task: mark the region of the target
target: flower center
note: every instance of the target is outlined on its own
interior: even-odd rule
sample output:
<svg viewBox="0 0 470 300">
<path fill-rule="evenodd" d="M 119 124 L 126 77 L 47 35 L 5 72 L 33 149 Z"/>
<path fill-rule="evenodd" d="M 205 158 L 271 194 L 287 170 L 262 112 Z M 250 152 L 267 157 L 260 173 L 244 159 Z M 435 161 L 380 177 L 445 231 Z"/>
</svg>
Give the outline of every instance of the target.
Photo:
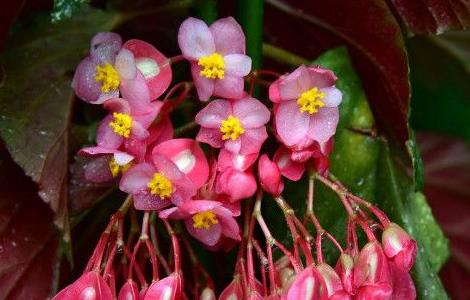
<svg viewBox="0 0 470 300">
<path fill-rule="evenodd" d="M 213 54 L 206 56 L 201 57 L 198 61 L 198 65 L 203 67 L 204 68 L 200 71 L 200 75 L 205 77 L 209 79 L 223 79 L 224 77 L 224 68 L 225 66 L 223 58 L 219 53 L 213 53 Z"/>
<path fill-rule="evenodd" d="M 317 112 L 319 108 L 324 106 L 326 104 L 321 100 L 325 97 L 325 93 L 320 91 L 317 87 L 314 87 L 309 90 L 301 94 L 297 101 L 297 103 L 299 107 L 300 112 L 308 112 L 309 114 L 313 114 Z"/>
<path fill-rule="evenodd" d="M 122 173 L 123 173 L 129 169 L 131 167 L 132 163 L 130 162 L 124 165 L 119 165 L 115 159 L 113 158 L 109 161 L 108 165 L 113 177 L 117 177 Z"/>
<path fill-rule="evenodd" d="M 113 115 L 114 120 L 109 123 L 109 126 L 116 134 L 126 138 L 128 138 L 131 132 L 132 124 L 132 118 L 130 115 L 122 113 L 114 112 Z"/>
<path fill-rule="evenodd" d="M 173 191 L 173 187 L 171 181 L 161 173 L 155 173 L 151 181 L 147 185 L 150 190 L 151 195 L 156 195 L 160 197 L 161 199 L 165 199 L 171 195 Z"/>
<path fill-rule="evenodd" d="M 95 81 L 101 83 L 101 91 L 105 93 L 107 93 L 113 90 L 117 89 L 120 83 L 120 80 L 118 72 L 116 70 L 111 64 L 108 63 L 102 66 L 97 65 L 96 70 Z"/>
<path fill-rule="evenodd" d="M 239 119 L 240 118 L 238 118 L 231 115 L 229 117 L 221 122 L 220 131 L 222 133 L 223 133 L 222 139 L 225 140 L 231 139 L 232 140 L 236 140 L 241 135 L 245 132 L 245 130 L 242 125 Z"/>
<path fill-rule="evenodd" d="M 198 213 L 192 216 L 193 223 L 193 227 L 196 229 L 209 229 L 211 225 L 218 224 L 218 221 L 216 216 L 213 212 L 209 210 L 210 211 L 206 211 Z"/>
</svg>

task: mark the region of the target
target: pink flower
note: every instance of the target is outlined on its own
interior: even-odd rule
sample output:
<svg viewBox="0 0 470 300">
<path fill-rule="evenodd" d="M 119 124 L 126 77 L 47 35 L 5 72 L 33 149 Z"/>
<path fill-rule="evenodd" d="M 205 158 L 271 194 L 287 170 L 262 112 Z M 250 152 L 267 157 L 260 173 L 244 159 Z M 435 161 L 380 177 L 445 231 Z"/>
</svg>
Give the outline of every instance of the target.
<svg viewBox="0 0 470 300">
<path fill-rule="evenodd" d="M 337 273 L 341 279 L 342 284 L 344 289 L 347 293 L 352 294 L 354 289 L 353 286 L 354 263 L 353 257 L 350 254 L 342 253 L 338 259 L 338 260 L 335 267 L 336 274 Z"/>
<path fill-rule="evenodd" d="M 133 166 L 125 172 L 120 182 L 120 189 L 132 195 L 134 200 L 134 205 L 136 209 L 145 210 L 158 210 L 168 206 L 172 203 L 176 205 L 180 205 L 191 198 L 196 193 L 196 189 L 190 179 L 182 172 L 178 168 L 171 160 L 161 155 L 155 154 L 152 158 L 152 163 L 141 163 Z"/>
<path fill-rule="evenodd" d="M 137 68 L 143 76 L 148 87 L 150 95 L 150 100 L 156 99 L 163 94 L 170 84 L 172 80 L 172 73 L 171 66 L 167 57 L 166 57 L 152 45 L 146 42 L 136 39 L 132 39 L 123 44 L 123 48 L 131 51 L 135 59 L 135 64 Z"/>
<path fill-rule="evenodd" d="M 122 175 L 132 164 L 134 157 L 126 153 L 117 151 L 113 154 L 106 155 L 108 154 L 99 155 L 90 160 L 84 167 L 84 176 L 87 181 L 98 183 L 103 183 L 110 182 L 116 179 Z"/>
<path fill-rule="evenodd" d="M 53 300 L 90 299 L 113 300 L 113 296 L 110 288 L 105 281 L 97 271 L 91 271 L 84 274 L 73 283 L 65 288 L 52 298 Z"/>
<path fill-rule="evenodd" d="M 317 265 L 317 269 L 321 274 L 325 283 L 326 288 L 328 296 L 328 299 L 335 300 L 346 300 L 351 299 L 351 296 L 344 290 L 341 279 L 333 268 L 325 263 Z"/>
<path fill-rule="evenodd" d="M 250 97 L 246 97 L 237 101 L 223 100 L 215 100 L 210 103 L 196 115 L 195 120 L 201 127 L 196 139 L 201 142 L 206 143 L 216 148 L 224 148 L 234 153 L 239 153 L 245 155 L 259 152 L 262 144 L 267 138 L 267 134 L 265 124 L 270 120 L 270 111 L 259 101 Z"/>
<path fill-rule="evenodd" d="M 251 69 L 251 59 L 245 55 L 245 37 L 241 27 L 232 17 L 216 20 L 209 28 L 201 19 L 189 18 L 181 24 L 178 35 L 178 42 L 181 50 L 186 59 L 190 61 L 193 78 L 200 100 L 206 101 L 213 95 L 225 98 L 232 98 L 236 99 L 243 96 L 244 84 L 244 76 L 248 75 Z"/>
<path fill-rule="evenodd" d="M 384 251 L 387 257 L 388 257 L 396 263 L 396 265 L 406 271 L 410 270 L 414 264 L 416 256 L 417 248 L 416 242 L 398 225 L 394 223 L 390 223 L 385 229 L 382 235 L 382 243 Z"/>
<path fill-rule="evenodd" d="M 213 246 L 217 244 L 223 236 L 238 241 L 241 239 L 239 232 L 239 228 L 232 211 L 224 207 L 222 203 L 216 201 L 204 200 L 193 200 L 185 202 L 177 207 L 170 208 L 160 212 L 159 217 L 164 219 L 168 218 L 173 219 L 180 219 L 184 220 L 188 232 L 195 238 L 208 246 Z"/>
<path fill-rule="evenodd" d="M 124 285 L 121 288 L 118 295 L 118 300 L 139 300 L 139 292 L 137 284 L 131 279 L 128 279 Z"/>
<path fill-rule="evenodd" d="M 157 154 L 162 155 L 170 159 L 178 168 L 182 172 L 187 175 L 189 179 L 193 182 L 196 188 L 202 187 L 207 181 L 209 173 L 209 167 L 204 153 L 197 142 L 191 139 L 172 139 L 155 146 L 152 152 L 153 155 Z"/>
<path fill-rule="evenodd" d="M 176 273 L 173 273 L 168 276 L 158 281 L 152 283 L 149 287 L 145 293 L 143 300 L 177 300 L 181 299 L 182 285 L 182 279 L 180 274 Z"/>
<path fill-rule="evenodd" d="M 286 300 L 327 300 L 328 298 L 327 292 L 326 288 L 325 283 L 320 272 L 314 266 L 310 266 L 305 268 L 302 272 L 297 275 L 287 292 Z"/>
<path fill-rule="evenodd" d="M 284 184 L 281 179 L 281 172 L 279 168 L 276 163 L 272 162 L 266 154 L 262 154 L 258 162 L 258 177 L 262 188 L 267 192 L 274 196 L 278 196 L 283 192 Z"/>
<path fill-rule="evenodd" d="M 218 163 L 218 171 L 220 172 L 216 180 L 216 193 L 229 196 L 229 201 L 234 202 L 253 196 L 257 188 L 256 180 L 253 174 L 251 166 L 256 160 L 258 153 L 255 153 L 247 155 L 235 154 L 223 149 L 219 152 Z"/>
<path fill-rule="evenodd" d="M 409 273 L 395 263 L 390 261 L 390 266 L 393 288 L 392 300 L 393 299 L 408 300 L 412 300 L 416 299 L 416 291 L 414 283 Z"/>
<path fill-rule="evenodd" d="M 296 161 L 292 159 L 292 155 L 293 155 L 292 151 L 287 148 L 281 145 L 276 151 L 274 155 L 273 160 L 279 168 L 281 175 L 293 181 L 298 181 L 302 176 L 305 170 L 305 164 Z"/>
<path fill-rule="evenodd" d="M 312 67 L 308 68 L 302 65 L 293 72 L 276 80 L 269 88 L 269 96 L 271 101 L 275 103 L 275 126 L 277 134 L 282 143 L 289 147 L 301 144 L 311 144 L 311 141 L 315 141 L 321 144 L 326 142 L 334 135 L 339 118 L 338 107 L 341 101 L 342 95 L 340 91 L 334 86 L 336 77 L 332 71 L 316 67 Z"/>
</svg>

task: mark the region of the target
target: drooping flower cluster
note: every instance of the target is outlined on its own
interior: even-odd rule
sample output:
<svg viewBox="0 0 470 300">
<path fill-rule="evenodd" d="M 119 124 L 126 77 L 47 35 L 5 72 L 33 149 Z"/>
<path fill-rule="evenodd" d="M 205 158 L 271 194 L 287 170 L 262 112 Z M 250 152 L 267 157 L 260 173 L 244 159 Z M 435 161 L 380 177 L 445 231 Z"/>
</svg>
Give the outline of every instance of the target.
<svg viewBox="0 0 470 300">
<path fill-rule="evenodd" d="M 179 28 L 178 41 L 183 55 L 169 60 L 150 44 L 139 40 L 122 41 L 116 33 L 98 33 L 91 41 L 90 54 L 78 65 L 72 84 L 77 96 L 87 102 L 101 105 L 108 113 L 99 124 L 96 134 L 96 145 L 80 149 L 80 154 L 89 158 L 84 177 L 93 182 L 117 184 L 129 196 L 121 209 L 115 214 L 98 244 L 82 277 L 58 294 L 54 299 L 116 299 L 116 283 L 122 283 L 118 299 L 183 299 L 185 294 L 178 238 L 168 220 L 183 224 L 188 233 L 210 250 L 229 249 L 236 244 L 240 245 L 234 280 L 218 299 L 414 299 L 414 286 L 408 273 L 414 262 L 416 244 L 398 225 L 389 222 L 384 214 L 361 199 L 349 194 L 340 183 L 331 181 L 328 175 L 328 156 L 333 148 L 333 137 L 336 131 L 342 94 L 335 85 L 337 79 L 333 71 L 317 66 L 300 66 L 291 73 L 279 77 L 269 85 L 269 99 L 257 99 L 245 90 L 246 75 L 254 83 L 250 57 L 245 54 L 245 36 L 240 26 L 232 17 L 218 20 L 209 26 L 196 18 L 188 18 Z M 349 215 L 347 248 L 343 250 L 337 241 L 321 227 L 313 212 L 313 178 L 312 174 L 338 192 Z M 310 180 L 307 220 L 311 219 L 317 231 L 315 247 L 317 262 L 312 259 L 312 238 L 303 223 L 299 221 L 282 196 L 284 180 L 299 181 L 307 169 Z M 260 208 L 263 191 L 272 196 L 284 212 L 288 227 L 292 234 L 294 249 L 290 250 L 273 238 L 261 215 Z M 143 211 L 142 231 L 133 247 L 125 243 L 124 219 L 129 209 Z M 173 130 L 172 111 L 179 109 L 181 102 L 193 100 L 204 107 L 186 124 L 177 130 Z M 156 219 L 164 223 L 172 242 L 174 264 L 168 263 L 158 248 Z M 193 81 L 178 83 L 167 91 L 172 79 L 171 64 L 181 59 L 189 61 Z M 330 267 L 323 258 L 320 241 L 325 235 L 333 240 L 340 250 L 341 255 L 335 268 Z M 199 266 L 189 244 L 184 243 L 195 268 L 204 274 L 204 290 L 193 293 L 193 298 L 215 299 L 212 280 Z M 370 227 L 371 218 L 360 210 L 360 204 L 380 218 L 383 231 L 381 245 Z M 139 250 L 142 245 L 146 247 L 152 268 L 152 283 L 148 286 Z M 115 258 L 118 247 L 129 262 L 126 273 L 115 269 Z M 269 269 L 269 279 L 261 270 L 262 282 L 257 281 L 252 252 L 254 247 L 263 270 Z M 357 226 L 362 227 L 370 241 L 359 251 L 355 232 Z M 252 232 L 256 222 L 264 232 L 267 247 L 264 251 Z M 253 216 L 245 216 L 245 234 L 242 239 L 239 219 L 242 201 Z M 284 255 L 279 261 L 273 262 L 272 246 L 278 247 Z M 159 269 L 165 270 L 167 276 L 160 280 Z M 194 126 L 198 126 L 197 134 L 189 135 Z M 257 195 L 254 207 L 249 199 Z M 187 233 L 178 232 L 184 242 Z M 275 148 L 265 146 L 267 139 Z"/>
</svg>

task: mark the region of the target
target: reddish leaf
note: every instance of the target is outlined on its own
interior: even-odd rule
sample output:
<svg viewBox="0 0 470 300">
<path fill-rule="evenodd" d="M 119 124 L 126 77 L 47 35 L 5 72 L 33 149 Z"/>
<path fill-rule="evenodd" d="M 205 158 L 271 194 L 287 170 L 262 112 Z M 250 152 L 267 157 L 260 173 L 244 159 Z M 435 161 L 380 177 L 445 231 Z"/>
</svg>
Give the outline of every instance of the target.
<svg viewBox="0 0 470 300">
<path fill-rule="evenodd" d="M 309 1 L 293 0 L 288 2 L 279 0 L 268 0 L 269 5 L 266 10 L 265 19 L 266 23 L 265 30 L 268 41 L 308 58 L 313 58 L 326 49 L 336 46 L 346 44 L 351 53 L 355 65 L 361 76 L 377 122 L 380 128 L 392 142 L 398 142 L 402 147 L 409 138 L 407 121 L 409 108 L 409 102 L 408 63 L 401 30 L 389 7 L 381 0 L 362 0 L 348 1 L 340 0 L 318 1 Z"/>
<path fill-rule="evenodd" d="M 57 236 L 53 224 L 53 213 L 43 201 L 38 197 L 36 185 L 24 175 L 21 169 L 11 160 L 3 146 L 0 152 L 1 169 L 0 173 L 0 299 L 22 299 L 41 300 L 46 299 L 52 290 L 57 262 L 58 244 Z"/>
<path fill-rule="evenodd" d="M 451 257 L 448 263 L 441 272 L 441 277 L 452 299 L 468 299 L 469 294 L 467 286 L 470 281 L 470 227 L 468 220 L 470 213 L 470 147 L 462 141 L 433 134 L 418 134 L 418 139 L 425 167 L 425 192 L 428 200 L 439 223 L 450 240 L 451 246 Z"/>
<path fill-rule="evenodd" d="M 411 33 L 426 33 L 430 32 L 439 34 L 449 30 L 456 30 L 468 28 L 470 25 L 470 2 L 463 0 L 423 0 L 419 1 L 409 0 L 389 0 L 400 17 Z"/>
</svg>

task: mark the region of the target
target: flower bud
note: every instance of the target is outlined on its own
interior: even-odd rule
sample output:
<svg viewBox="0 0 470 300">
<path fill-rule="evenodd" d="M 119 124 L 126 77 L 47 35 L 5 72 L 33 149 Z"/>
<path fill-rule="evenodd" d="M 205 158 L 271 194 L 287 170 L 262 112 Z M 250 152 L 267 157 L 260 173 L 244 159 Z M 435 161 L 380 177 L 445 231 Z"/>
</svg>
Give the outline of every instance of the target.
<svg viewBox="0 0 470 300">
<path fill-rule="evenodd" d="M 390 223 L 385 229 L 382 235 L 382 243 L 385 254 L 396 263 L 397 266 L 407 271 L 411 269 L 415 261 L 417 249 L 416 243 L 401 227 L 394 223 Z"/>
<path fill-rule="evenodd" d="M 353 273 L 354 263 L 353 259 L 349 254 L 343 253 L 342 253 L 339 258 L 335 267 L 335 269 L 341 280 L 344 289 L 347 293 L 352 294 L 353 292 Z"/>
<path fill-rule="evenodd" d="M 394 262 L 390 262 L 390 267 L 392 279 L 393 292 L 392 297 L 393 299 L 408 300 L 412 300 L 416 299 L 416 290 L 412 279 L 409 273 L 398 266 Z"/>
<path fill-rule="evenodd" d="M 313 266 L 305 268 L 301 273 L 299 273 L 293 282 L 287 293 L 286 300 L 327 300 L 328 297 L 324 281 L 320 272 Z"/>
<path fill-rule="evenodd" d="M 103 278 L 95 271 L 91 271 L 84 274 L 78 279 L 73 283 L 65 288 L 56 295 L 52 300 L 68 300 L 72 299 L 83 300 L 112 300 L 113 298 L 111 290 Z"/>
<path fill-rule="evenodd" d="M 392 288 L 389 284 L 385 283 L 380 283 L 382 284 L 374 284 L 362 286 L 358 291 L 358 292 L 355 297 L 356 300 L 390 300 L 392 296 Z M 395 298 L 400 300 L 403 298 Z"/>
<path fill-rule="evenodd" d="M 224 289 L 219 298 L 219 300 L 242 300 L 243 298 L 243 289 L 241 285 L 241 283 L 238 276 L 236 276 L 230 284 Z"/>
<path fill-rule="evenodd" d="M 380 245 L 377 241 L 367 243 L 361 250 L 354 267 L 353 279 L 353 286 L 355 289 L 364 288 L 364 286 L 371 286 L 366 289 L 368 294 L 375 295 L 384 295 L 391 291 L 391 280 L 389 263 Z M 366 298 L 369 299 L 375 299 L 375 298 Z M 383 298 L 376 298 L 379 299 Z"/>
<path fill-rule="evenodd" d="M 214 292 L 212 288 L 208 287 L 206 287 L 201 293 L 200 298 L 198 299 L 203 300 L 216 300 L 216 297 Z"/>
<path fill-rule="evenodd" d="M 121 288 L 118 296 L 118 300 L 139 300 L 140 296 L 139 297 L 139 292 L 137 284 L 131 279 L 129 279 Z"/>
<path fill-rule="evenodd" d="M 145 295 L 144 300 L 179 300 L 181 296 L 181 278 L 179 274 L 174 273 L 158 281 L 152 283 L 149 287 Z"/>
<path fill-rule="evenodd" d="M 262 188 L 267 192 L 275 196 L 277 196 L 282 193 L 284 186 L 283 182 L 281 180 L 281 175 L 280 170 L 276 164 L 270 160 L 266 154 L 264 154 L 259 158 L 258 165 L 258 175 L 260 182 Z"/>
<path fill-rule="evenodd" d="M 323 263 L 316 266 L 318 270 L 322 276 L 327 290 L 328 297 L 330 300 L 333 296 L 338 295 L 334 298 L 341 299 L 350 299 L 347 297 L 351 297 L 346 293 L 343 293 L 344 289 L 340 278 L 334 269 L 326 263 Z"/>
</svg>

